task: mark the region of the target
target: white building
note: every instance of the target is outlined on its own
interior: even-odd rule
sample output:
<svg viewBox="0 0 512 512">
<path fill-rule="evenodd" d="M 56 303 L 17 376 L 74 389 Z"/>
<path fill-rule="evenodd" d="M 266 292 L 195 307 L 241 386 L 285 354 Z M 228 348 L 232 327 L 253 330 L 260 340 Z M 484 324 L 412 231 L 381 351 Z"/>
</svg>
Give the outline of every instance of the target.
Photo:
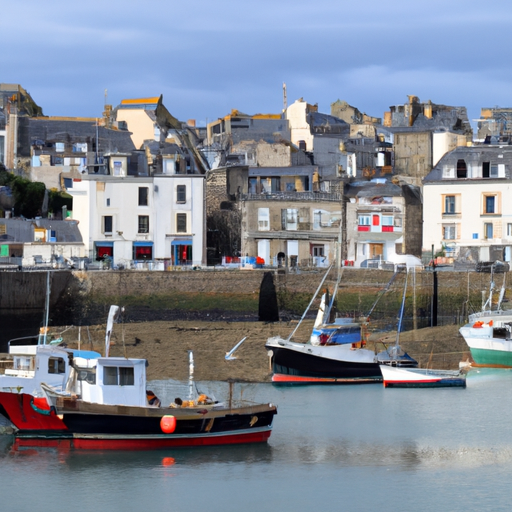
<svg viewBox="0 0 512 512">
<path fill-rule="evenodd" d="M 482 145 L 465 148 L 458 148 L 444 156 L 433 170 L 424 179 L 423 193 L 424 205 L 423 228 L 423 250 L 430 251 L 433 246 L 436 252 L 442 251 L 446 257 L 469 258 L 473 261 L 511 261 L 512 235 L 512 175 L 512 146 L 502 146 Z"/>
<path fill-rule="evenodd" d="M 83 175 L 80 181 L 75 180 L 68 192 L 73 198 L 73 218 L 79 221 L 79 228 L 91 260 L 112 259 L 114 266 L 130 268 L 146 268 L 162 270 L 175 266 L 204 264 L 204 175 L 192 174 L 180 175 L 176 174 L 147 176 L 127 176 L 121 164 L 115 175 Z"/>
</svg>

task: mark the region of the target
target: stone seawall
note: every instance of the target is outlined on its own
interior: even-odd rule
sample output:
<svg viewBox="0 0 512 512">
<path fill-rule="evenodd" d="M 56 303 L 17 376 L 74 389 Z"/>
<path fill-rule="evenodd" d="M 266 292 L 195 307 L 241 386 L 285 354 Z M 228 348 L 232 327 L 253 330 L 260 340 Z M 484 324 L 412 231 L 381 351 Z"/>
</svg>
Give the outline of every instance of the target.
<svg viewBox="0 0 512 512">
<path fill-rule="evenodd" d="M 50 325 L 84 325 L 104 322 L 109 304 L 127 305 L 127 310 L 135 311 L 132 321 L 181 318 L 238 319 L 257 320 L 259 289 L 266 269 L 248 270 L 202 270 L 153 272 L 135 271 L 105 271 L 83 272 L 56 271 L 51 273 L 51 292 Z M 34 334 L 42 323 L 46 289 L 46 272 L 0 272 L 0 345 L 15 336 Z M 392 282 L 393 272 L 370 269 L 344 268 L 338 298 L 338 310 L 347 315 L 362 315 L 369 311 L 377 297 L 384 296 L 374 316 L 383 320 L 385 327 L 396 323 L 405 277 L 404 273 L 398 274 Z M 437 272 L 439 297 L 438 302 L 439 325 L 460 323 L 468 312 L 470 303 L 473 310 L 480 308 L 483 294 L 488 295 L 490 276 L 484 272 Z M 273 271 L 282 316 L 300 316 L 324 277 L 323 269 L 308 272 L 288 273 Z M 422 271 L 408 274 L 407 308 L 410 318 L 407 328 L 429 326 L 433 283 L 433 272 Z M 331 289 L 337 273 L 332 270 L 323 288 L 329 284 Z M 496 287 L 500 287 L 505 274 L 495 275 Z M 313 314 L 317 306 L 316 302 L 311 309 Z"/>
</svg>

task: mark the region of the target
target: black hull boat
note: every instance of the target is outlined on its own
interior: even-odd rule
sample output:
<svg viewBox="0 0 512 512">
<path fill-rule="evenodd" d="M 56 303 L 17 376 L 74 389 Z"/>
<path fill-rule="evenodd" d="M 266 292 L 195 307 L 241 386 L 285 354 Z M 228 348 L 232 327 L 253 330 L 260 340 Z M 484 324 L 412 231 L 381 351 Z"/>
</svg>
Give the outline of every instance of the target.
<svg viewBox="0 0 512 512">
<path fill-rule="evenodd" d="M 271 434 L 273 418 L 277 411 L 273 404 L 233 404 L 229 406 L 221 404 L 207 405 L 194 403 L 186 407 L 145 407 L 96 404 L 69 397 L 56 397 L 50 407 L 45 398 L 37 398 L 32 395 L 0 392 L 0 404 L 3 414 L 16 426 L 15 447 L 44 446 L 72 449 L 90 449 L 94 450 L 115 449 L 145 450 L 172 447 L 186 447 L 266 442 Z"/>
<path fill-rule="evenodd" d="M 272 382 L 278 384 L 349 384 L 378 383 L 383 381 L 380 365 L 386 365 L 405 368 L 417 367 L 417 362 L 401 349 L 398 342 L 380 353 L 375 352 L 366 348 L 365 322 L 359 323 L 352 319 L 344 318 L 330 319 L 333 301 L 328 304 L 327 295 L 324 293 L 310 339 L 307 343 L 298 343 L 291 340 L 307 311 L 295 329 L 286 340 L 278 336 L 268 339 L 265 346 L 272 361 Z M 323 283 L 323 280 L 310 304 L 312 303 Z"/>
<path fill-rule="evenodd" d="M 358 349 L 351 352 L 349 348 L 342 345 L 335 347 L 317 347 L 310 345 L 291 342 L 281 339 L 272 338 L 267 341 L 266 348 L 272 352 L 272 382 L 286 384 L 311 383 L 325 383 L 329 384 L 336 383 L 363 383 L 382 382 L 382 376 L 379 365 L 374 359 L 374 353 L 368 350 Z"/>
<path fill-rule="evenodd" d="M 121 357 L 109 357 L 109 330 L 107 330 L 105 357 L 85 358 L 83 353 L 67 352 L 68 364 L 67 380 L 63 386 L 53 386 L 43 382 L 39 384 L 39 393 L 35 394 L 23 392 L 21 387 L 0 391 L 0 411 L 15 427 L 15 446 L 55 446 L 65 449 L 150 449 L 266 442 L 271 434 L 273 418 L 278 411 L 274 404 L 258 404 L 234 398 L 231 383 L 228 401 L 222 402 L 198 392 L 193 380 L 193 354 L 189 350 L 189 390 L 187 399 L 176 398 L 169 406 L 161 406 L 161 400 L 146 388 L 146 360 Z"/>
</svg>

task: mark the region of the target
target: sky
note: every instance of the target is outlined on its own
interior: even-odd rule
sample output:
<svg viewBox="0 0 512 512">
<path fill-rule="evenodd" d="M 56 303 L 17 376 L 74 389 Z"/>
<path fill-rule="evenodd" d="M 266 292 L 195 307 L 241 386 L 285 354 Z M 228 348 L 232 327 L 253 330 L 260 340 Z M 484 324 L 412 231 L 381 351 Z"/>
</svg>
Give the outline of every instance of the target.
<svg viewBox="0 0 512 512">
<path fill-rule="evenodd" d="M 392 106 L 406 104 L 408 95 L 418 96 L 421 101 L 467 107 L 470 121 L 478 118 L 482 107 L 512 107 L 512 73 L 508 53 L 512 46 L 512 5 L 509 0 L 478 1 L 474 0 L 354 0 L 208 0 L 90 0 L 86 2 L 18 0 L 2 5 L 2 49 L 0 53 L 0 82 L 21 84 L 48 116 L 101 117 L 105 103 L 117 106 L 122 99 L 163 96 L 163 103 L 174 116 L 183 121 L 195 119 L 199 126 L 227 115 L 234 109 L 248 114 L 281 112 L 284 104 L 283 82 L 286 86 L 288 105 L 300 98 L 319 107 L 319 112 L 330 113 L 330 105 L 340 98 L 371 116 L 380 117 Z"/>
</svg>

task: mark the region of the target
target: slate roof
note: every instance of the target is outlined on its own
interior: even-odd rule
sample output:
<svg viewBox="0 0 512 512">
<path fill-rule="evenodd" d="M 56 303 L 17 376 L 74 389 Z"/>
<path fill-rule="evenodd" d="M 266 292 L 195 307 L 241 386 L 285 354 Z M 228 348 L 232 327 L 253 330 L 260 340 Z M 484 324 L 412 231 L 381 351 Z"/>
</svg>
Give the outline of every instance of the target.
<svg viewBox="0 0 512 512">
<path fill-rule="evenodd" d="M 466 146 L 458 147 L 444 155 L 441 159 L 428 175 L 423 179 L 424 183 L 453 180 L 459 180 L 462 178 L 443 178 L 443 169 L 447 164 L 457 169 L 457 160 L 464 160 L 467 167 L 471 164 L 481 165 L 484 161 L 493 164 L 505 164 L 505 177 L 510 179 L 512 170 L 512 146 L 503 146 L 477 145 L 479 146 L 464 147 Z M 490 178 L 468 178 L 472 180 L 480 179 L 488 181 Z M 497 178 L 495 179 L 503 180 L 503 178 Z"/>
<path fill-rule="evenodd" d="M 392 126 L 387 129 L 393 133 L 399 133 L 425 131 L 434 131 L 443 130 L 464 134 L 472 134 L 472 129 L 467 114 L 467 109 L 464 107 L 454 107 L 432 104 L 432 117 L 426 117 L 421 111 L 414 116 L 413 125 L 409 126 L 410 117 L 405 114 L 403 107 L 394 107 L 392 114 Z"/>
<path fill-rule="evenodd" d="M 5 241 L 24 243 L 29 243 L 34 242 L 34 227 L 39 227 L 55 231 L 57 243 L 82 243 L 82 237 L 78 228 L 78 222 L 73 220 L 65 220 L 67 221 L 48 219 L 38 219 L 34 220 L 20 219 L 0 219 L 0 225 L 6 225 L 6 235 L 0 236 L 0 242 Z"/>
<path fill-rule="evenodd" d="M 343 120 L 331 115 L 317 112 L 310 112 L 308 115 L 308 119 L 311 129 L 311 133 L 317 135 L 334 136 L 332 135 L 348 137 L 350 133 L 350 125 Z"/>
<path fill-rule="evenodd" d="M 135 149 L 129 131 L 109 129 L 102 126 L 96 127 L 96 120 L 67 120 L 48 118 L 20 118 L 19 123 L 20 134 L 19 141 L 21 146 L 19 154 L 26 157 L 30 156 L 30 147 L 34 141 L 53 142 L 89 142 L 89 148 L 92 148 L 92 140 L 98 135 L 100 152 L 121 153 L 129 153 Z"/>
<path fill-rule="evenodd" d="M 348 198 L 365 197 L 398 197 L 402 196 L 402 191 L 401 187 L 390 182 L 380 183 L 372 181 L 361 182 L 356 182 L 349 184 L 345 187 L 345 194 Z"/>
</svg>

